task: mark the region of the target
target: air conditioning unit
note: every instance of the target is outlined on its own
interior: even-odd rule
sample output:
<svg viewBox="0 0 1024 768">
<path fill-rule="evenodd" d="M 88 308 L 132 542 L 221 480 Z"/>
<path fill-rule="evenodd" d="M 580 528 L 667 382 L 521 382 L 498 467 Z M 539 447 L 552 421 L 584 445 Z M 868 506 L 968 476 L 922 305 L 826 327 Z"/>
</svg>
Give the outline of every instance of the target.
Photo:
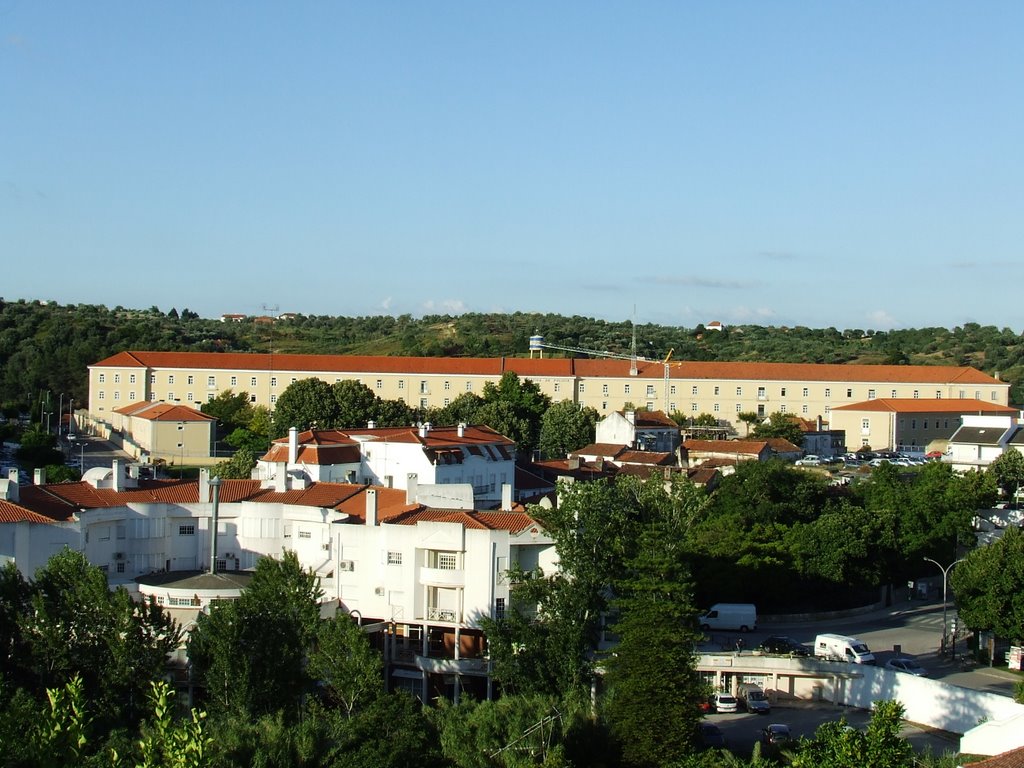
<svg viewBox="0 0 1024 768">
<path fill-rule="evenodd" d="M 354 562 L 350 560 L 341 560 L 339 563 L 339 570 L 341 571 L 350 572 L 354 571 Z"/>
<path fill-rule="evenodd" d="M 329 551 L 331 547 L 330 543 L 328 542 L 324 542 L 326 543 L 323 543 L 321 548 L 325 551 Z"/>
<path fill-rule="evenodd" d="M 383 597 L 385 594 L 385 588 L 383 587 L 379 587 L 375 588 L 375 595 L 379 597 Z"/>
<path fill-rule="evenodd" d="M 123 560 L 125 556 L 123 552 L 115 552 L 113 556 L 115 560 Z"/>
</svg>

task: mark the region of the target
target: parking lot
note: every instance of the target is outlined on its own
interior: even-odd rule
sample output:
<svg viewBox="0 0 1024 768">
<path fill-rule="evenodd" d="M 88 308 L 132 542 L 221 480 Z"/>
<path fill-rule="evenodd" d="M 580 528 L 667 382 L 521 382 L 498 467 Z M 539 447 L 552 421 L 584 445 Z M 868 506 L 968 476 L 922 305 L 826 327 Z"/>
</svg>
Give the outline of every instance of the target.
<svg viewBox="0 0 1024 768">
<path fill-rule="evenodd" d="M 774 706 L 769 714 L 760 715 L 741 712 L 734 714 L 708 714 L 707 720 L 716 724 L 725 736 L 728 749 L 741 757 L 749 757 L 754 744 L 760 739 L 762 729 L 772 723 L 783 723 L 789 725 L 794 739 L 812 738 L 818 727 L 827 722 L 843 719 L 854 728 L 863 729 L 868 725 L 871 715 L 868 711 L 822 703 L 795 703 L 790 706 Z M 955 735 L 917 727 L 911 724 L 906 724 L 901 735 L 911 743 L 918 753 L 930 749 L 935 755 L 957 750 L 959 738 Z"/>
</svg>

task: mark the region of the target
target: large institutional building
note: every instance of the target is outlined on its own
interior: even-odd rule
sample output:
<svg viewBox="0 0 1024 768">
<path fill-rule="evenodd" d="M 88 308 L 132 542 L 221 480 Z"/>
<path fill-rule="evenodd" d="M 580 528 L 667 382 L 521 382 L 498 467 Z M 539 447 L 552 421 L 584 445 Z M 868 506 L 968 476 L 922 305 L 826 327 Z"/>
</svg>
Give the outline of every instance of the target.
<svg viewBox="0 0 1024 768">
<path fill-rule="evenodd" d="M 631 408 L 697 415 L 707 413 L 742 430 L 737 414 L 754 412 L 764 417 L 777 411 L 828 422 L 834 409 L 875 400 L 969 400 L 992 406 L 1008 406 L 1009 384 L 970 367 L 810 364 L 730 362 L 661 362 L 642 360 L 398 357 L 280 354 L 123 351 L 89 367 L 89 413 L 94 420 L 110 421 L 112 411 L 135 402 L 161 402 L 199 405 L 226 390 L 248 393 L 252 403 L 273 408 L 279 395 L 293 382 L 315 376 L 329 383 L 357 379 L 384 400 L 401 399 L 414 408 L 444 407 L 464 391 L 481 394 L 486 383 L 497 382 L 507 370 L 534 381 L 554 402 L 568 400 L 596 409 L 601 416 Z"/>
</svg>

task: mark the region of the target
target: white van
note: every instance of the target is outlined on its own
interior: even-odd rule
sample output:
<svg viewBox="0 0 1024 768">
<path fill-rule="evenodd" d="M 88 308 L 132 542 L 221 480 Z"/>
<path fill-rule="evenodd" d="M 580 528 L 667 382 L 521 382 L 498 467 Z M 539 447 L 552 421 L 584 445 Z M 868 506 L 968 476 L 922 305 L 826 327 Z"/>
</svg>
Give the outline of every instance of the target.
<svg viewBox="0 0 1024 768">
<path fill-rule="evenodd" d="M 815 656 L 827 659 L 844 661 L 861 664 L 876 664 L 876 659 L 864 642 L 852 637 L 835 634 L 819 634 L 816 638 L 814 646 Z"/>
<path fill-rule="evenodd" d="M 757 623 L 757 612 L 754 604 L 717 603 L 706 613 L 698 618 L 699 627 L 704 631 L 713 630 L 738 630 L 742 632 L 755 631 Z"/>
</svg>

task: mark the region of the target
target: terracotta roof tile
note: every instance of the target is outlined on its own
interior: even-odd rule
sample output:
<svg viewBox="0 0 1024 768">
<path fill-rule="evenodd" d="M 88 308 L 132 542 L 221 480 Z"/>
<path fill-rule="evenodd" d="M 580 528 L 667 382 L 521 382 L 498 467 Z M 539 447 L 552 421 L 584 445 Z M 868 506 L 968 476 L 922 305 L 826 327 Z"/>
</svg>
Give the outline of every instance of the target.
<svg viewBox="0 0 1024 768">
<path fill-rule="evenodd" d="M 616 457 L 616 461 L 626 463 L 663 466 L 670 466 L 675 464 L 675 454 L 668 452 L 658 452 L 629 450 L 623 452 Z"/>
<path fill-rule="evenodd" d="M 731 453 L 760 454 L 768 445 L 767 441 L 744 440 L 695 440 L 686 440 L 683 446 L 687 451 Z"/>
<path fill-rule="evenodd" d="M 665 376 L 662 361 L 637 360 L 637 377 L 630 377 L 630 360 L 546 358 L 453 358 L 283 354 L 131 351 L 118 353 L 90 367 L 122 367 L 189 368 L 204 370 L 251 370 L 305 373 L 386 373 L 476 375 L 498 378 L 505 371 L 513 371 L 522 376 L 538 377 L 630 378 L 661 379 Z M 679 361 L 670 366 L 669 377 L 676 380 L 794 381 L 904 383 L 1007 385 L 971 367 L 866 365 L 742 362 Z"/>
<path fill-rule="evenodd" d="M 497 511 L 492 512 L 432 508 L 420 508 L 403 514 L 390 521 L 391 524 L 406 525 L 414 525 L 420 522 L 439 522 L 458 523 L 470 529 L 485 530 L 504 530 L 515 533 L 534 527 L 540 530 L 540 525 L 527 514 L 520 512 Z"/>
<path fill-rule="evenodd" d="M 55 524 L 58 520 L 38 513 L 21 506 L 15 503 L 4 500 L 0 500 L 0 523 L 15 523 L 24 522 L 40 524 Z"/>
<path fill-rule="evenodd" d="M 1018 414 L 1020 410 L 1013 407 L 971 398 L 916 399 L 912 398 L 880 398 L 831 408 L 835 411 L 854 411 L 877 412 L 910 413 L 1005 414 Z"/>
</svg>

